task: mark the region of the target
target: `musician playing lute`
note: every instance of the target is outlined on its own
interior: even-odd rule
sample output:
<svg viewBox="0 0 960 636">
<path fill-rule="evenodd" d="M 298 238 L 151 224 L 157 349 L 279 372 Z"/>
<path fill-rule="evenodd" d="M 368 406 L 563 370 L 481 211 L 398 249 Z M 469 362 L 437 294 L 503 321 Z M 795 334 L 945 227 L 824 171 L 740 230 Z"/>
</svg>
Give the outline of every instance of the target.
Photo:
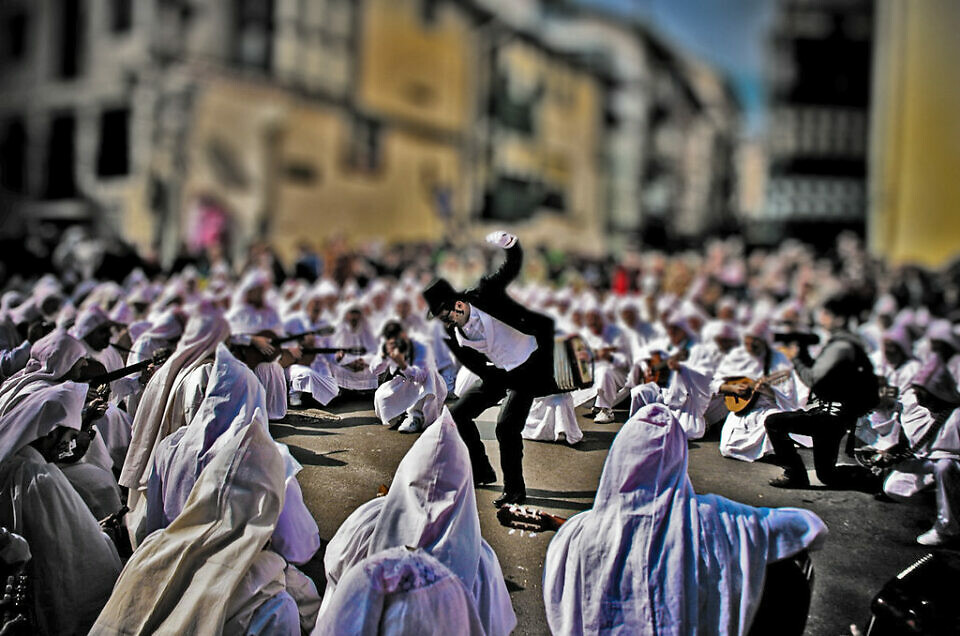
<svg viewBox="0 0 960 636">
<path fill-rule="evenodd" d="M 487 456 L 474 419 L 484 411 L 506 397 L 497 420 L 496 433 L 499 444 L 504 484 L 504 493 L 493 502 L 495 506 L 524 503 L 526 496 L 522 467 L 522 431 L 534 398 L 559 392 L 553 371 L 554 320 L 523 307 L 507 294 L 506 288 L 520 272 L 523 255 L 517 236 L 504 232 L 494 232 L 487 236 L 487 242 L 505 249 L 506 259 L 497 271 L 481 279 L 475 288 L 458 293 L 445 279 L 436 279 L 422 292 L 431 316 L 441 320 L 445 327 L 451 352 L 468 368 L 480 377 L 480 381 L 465 392 L 450 410 L 470 454 L 475 484 L 490 484 L 497 479 Z"/>
<path fill-rule="evenodd" d="M 757 392 L 756 399 L 749 411 L 742 415 L 731 413 L 726 416 L 721 433 L 720 451 L 723 456 L 751 462 L 773 452 L 773 447 L 763 425 L 769 415 L 798 408 L 796 377 L 792 376 L 775 384 L 760 383 L 749 389 L 739 389 L 745 398 Z M 744 378 L 759 380 L 776 372 L 793 368 L 790 359 L 770 346 L 770 332 L 766 320 L 757 320 L 747 327 L 743 334 L 743 344 L 730 351 L 720 362 L 712 383 L 712 393 L 718 393 L 733 380 Z"/>
</svg>

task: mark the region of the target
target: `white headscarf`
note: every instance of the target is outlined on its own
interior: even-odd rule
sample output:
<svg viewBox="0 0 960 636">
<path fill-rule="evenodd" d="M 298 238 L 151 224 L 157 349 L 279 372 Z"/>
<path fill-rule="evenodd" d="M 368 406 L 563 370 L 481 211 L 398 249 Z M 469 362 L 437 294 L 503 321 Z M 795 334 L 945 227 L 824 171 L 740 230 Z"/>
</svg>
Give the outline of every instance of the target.
<svg viewBox="0 0 960 636">
<path fill-rule="evenodd" d="M 59 426 L 79 430 L 81 423 L 81 415 L 87 391 L 87 385 L 73 382 L 65 382 L 44 387 L 27 395 L 17 404 L 17 408 L 11 410 L 0 417 L 0 463 L 22 448 L 51 432 Z"/>
<path fill-rule="evenodd" d="M 496 556 L 481 535 L 469 455 L 448 410 L 444 408 L 441 417 L 427 428 L 400 463 L 388 494 L 362 505 L 346 519 L 328 545 L 324 560 L 328 583 L 318 624 L 322 621 L 339 581 L 351 567 L 365 558 L 387 549 L 400 546 L 424 549 L 457 575 L 473 594 L 484 629 L 491 636 L 506 635 L 516 626 L 516 620 Z"/>
<path fill-rule="evenodd" d="M 204 312 L 191 317 L 174 353 L 152 377 L 145 388 L 134 419 L 131 442 L 120 478 L 118 483 L 130 489 L 132 503 L 136 503 L 135 492 L 145 484 L 145 473 L 151 462 L 157 443 L 172 432 L 171 425 L 173 418 L 171 397 L 185 377 L 215 351 L 217 345 L 229 337 L 229 326 L 220 311 L 208 306 Z"/>
<path fill-rule="evenodd" d="M 329 612 L 319 620 L 313 634 L 323 636 L 355 635 L 360 636 L 412 635 L 423 636 L 446 636 L 453 632 L 474 636 L 485 636 L 471 593 L 460 578 L 426 551 L 399 546 L 382 551 L 361 561 L 344 576 L 331 601 Z"/>
<path fill-rule="evenodd" d="M 746 633 L 761 597 L 766 564 L 788 557 L 803 549 L 819 547 L 827 529 L 816 515 L 806 510 L 753 508 L 713 495 L 696 495 L 687 477 L 687 439 L 676 419 L 662 403 L 643 406 L 620 430 L 606 459 L 593 508 L 573 517 L 562 526 L 548 547 L 544 572 L 544 598 L 549 626 L 553 633 L 694 634 L 704 631 L 727 634 Z"/>
<path fill-rule="evenodd" d="M 40 386 L 46 386 L 57 382 L 67 374 L 77 361 L 87 356 L 86 349 L 83 344 L 62 330 L 53 331 L 32 345 L 31 357 L 25 368 L 10 378 L 0 386 L 0 416 L 4 415 L 18 405 L 26 395 L 28 386 L 38 382 Z"/>
<path fill-rule="evenodd" d="M 241 593 L 244 577 L 261 558 L 280 558 L 264 548 L 274 530 L 283 502 L 285 472 L 281 455 L 263 426 L 247 426 L 238 434 L 230 437 L 201 474 L 193 488 L 182 512 L 166 529 L 152 533 L 134 553 L 123 570 L 111 596 L 90 634 L 166 633 L 171 634 L 221 634 L 226 621 L 251 605 L 250 592 Z M 254 597 L 263 590 L 253 590 Z"/>
</svg>

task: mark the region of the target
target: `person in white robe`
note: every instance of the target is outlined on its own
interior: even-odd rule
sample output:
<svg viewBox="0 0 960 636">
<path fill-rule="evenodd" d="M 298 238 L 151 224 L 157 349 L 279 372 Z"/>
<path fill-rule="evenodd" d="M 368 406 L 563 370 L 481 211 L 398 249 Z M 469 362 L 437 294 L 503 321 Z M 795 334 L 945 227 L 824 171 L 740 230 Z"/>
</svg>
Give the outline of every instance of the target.
<svg viewBox="0 0 960 636">
<path fill-rule="evenodd" d="M 300 407 L 303 403 L 303 394 L 308 395 L 320 405 L 327 405 L 339 392 L 339 388 L 331 370 L 328 354 L 315 354 L 304 358 L 287 367 L 289 386 L 289 400 L 292 407 Z M 330 323 L 323 317 L 323 301 L 321 293 L 316 288 L 306 293 L 303 310 L 292 315 L 284 324 L 285 331 L 289 334 L 301 334 L 331 327 Z M 313 334 L 302 339 L 304 347 L 328 348 L 332 345 L 330 336 Z"/>
<path fill-rule="evenodd" d="M 44 635 L 85 634 L 108 598 L 122 566 L 115 547 L 103 532 L 84 501 L 52 460 L 70 448 L 82 425 L 82 412 L 87 392 L 86 384 L 65 381 L 40 387 L 21 396 L 15 408 L 0 417 L 0 525 L 24 537 L 32 550 L 33 597 L 38 630 Z"/>
<path fill-rule="evenodd" d="M 563 441 L 573 446 L 582 440 L 584 435 L 578 423 L 573 394 L 567 392 L 540 397 L 534 399 L 527 417 L 524 428 L 521 432 L 522 439 L 538 441 Z"/>
<path fill-rule="evenodd" d="M 631 345 L 625 333 L 615 324 L 607 322 L 599 305 L 594 301 L 589 301 L 583 306 L 586 329 L 582 332 L 584 340 L 594 353 L 594 385 L 597 393 L 595 403 L 596 414 L 593 422 L 601 424 L 614 422 L 613 407 L 627 395 L 624 389 L 627 382 L 627 374 L 631 367 Z"/>
<path fill-rule="evenodd" d="M 134 341 L 126 361 L 128 366 L 150 359 L 158 352 L 165 350 L 172 351 L 183 332 L 184 323 L 186 319 L 181 310 L 174 308 L 169 308 L 150 321 L 150 326 L 141 334 Z M 142 388 L 146 383 L 141 372 L 127 376 L 138 381 L 141 388 L 127 397 L 126 410 L 131 417 L 135 416 L 138 404 L 142 395 Z"/>
<path fill-rule="evenodd" d="M 638 385 L 630 390 L 631 401 L 630 412 L 631 416 L 647 405 L 657 403 L 665 404 L 677 419 L 688 438 L 692 440 L 699 439 L 705 434 L 706 429 L 705 412 L 710 400 L 710 384 L 713 377 L 705 375 L 681 362 L 671 362 L 669 368 L 659 374 L 656 382 L 652 381 Z M 665 357 L 667 352 L 659 352 Z M 651 351 L 647 357 L 655 352 Z"/>
<path fill-rule="evenodd" d="M 345 634 L 360 636 L 446 636 L 453 632 L 469 636 L 486 636 L 471 592 L 457 575 L 424 550 L 399 546 L 381 551 L 359 562 L 346 573 L 330 601 L 323 619 L 319 620 L 313 632 L 315 636 L 339 636 Z"/>
<path fill-rule="evenodd" d="M 909 499 L 928 489 L 935 488 L 937 511 L 936 521 L 931 529 L 917 537 L 918 544 L 929 546 L 956 544 L 960 539 L 960 393 L 957 389 L 957 381 L 939 358 L 935 356 L 927 360 L 910 383 L 920 408 L 928 412 L 932 423 L 921 438 L 910 442 L 913 457 L 897 463 L 883 485 L 884 492 L 892 498 L 899 500 Z"/>
<path fill-rule="evenodd" d="M 728 413 L 721 431 L 720 452 L 723 456 L 749 462 L 755 461 L 774 452 L 763 422 L 771 414 L 798 409 L 796 375 L 794 371 L 776 384 L 767 384 L 765 389 L 759 392 L 754 405 L 745 413 Z M 743 333 L 743 344 L 733 349 L 721 360 L 711 385 L 711 394 L 720 392 L 727 380 L 742 377 L 758 380 L 770 374 L 783 370 L 793 370 L 792 362 L 782 353 L 769 347 L 769 331 L 766 321 L 761 319 L 748 326 Z"/>
<path fill-rule="evenodd" d="M 327 583 L 317 624 L 319 628 L 336 618 L 332 614 L 338 586 L 351 569 L 365 559 L 387 549 L 404 546 L 423 549 L 457 575 L 472 595 L 484 632 L 489 636 L 502 636 L 510 633 L 517 624 L 497 556 L 481 535 L 468 451 L 448 410 L 444 408 L 441 417 L 427 428 L 410 449 L 400 464 L 387 495 L 373 499 L 357 508 L 344 522 L 327 546 L 324 558 Z"/>
<path fill-rule="evenodd" d="M 124 356 L 110 342 L 112 330 L 115 325 L 97 305 L 92 305 L 78 314 L 77 321 L 69 332 L 85 345 L 89 356 L 102 363 L 107 372 L 113 372 L 125 366 Z M 111 382 L 110 387 L 111 391 L 110 400 L 114 405 L 125 401 L 127 397 L 140 391 L 141 387 L 136 379 L 128 376 Z"/>
<path fill-rule="evenodd" d="M 253 346 L 267 357 L 281 352 L 281 361 L 273 359 L 257 363 L 253 370 L 266 390 L 268 405 L 268 417 L 275 421 L 283 418 L 286 414 L 288 403 L 288 390 L 284 367 L 300 357 L 297 343 L 285 343 L 279 352 L 262 332 L 269 332 L 278 337 L 286 336 L 278 313 L 266 300 L 270 278 L 266 272 L 256 269 L 249 271 L 237 288 L 231 308 L 227 315 L 231 331 L 231 345 Z"/>
<path fill-rule="evenodd" d="M 370 365 L 371 372 L 379 376 L 383 375 L 387 378 L 374 392 L 374 406 L 376 415 L 385 426 L 399 426 L 398 431 L 404 433 L 415 433 L 438 418 L 446 398 L 446 385 L 436 368 L 432 352 L 427 344 L 410 337 L 399 321 L 388 321 L 383 328 L 380 346 Z"/>
<path fill-rule="evenodd" d="M 203 399 L 190 423 L 174 432 L 159 443 L 146 487 L 146 533 L 166 527 L 180 514 L 200 473 L 218 451 L 222 442 L 245 426 L 268 426 L 263 417 L 266 411 L 264 390 L 252 371 L 230 353 L 224 344 L 220 344 L 205 389 Z M 303 467 L 290 455 L 287 445 L 276 443 L 286 465 L 286 485 L 284 502 L 271 543 L 273 549 L 291 563 L 302 564 L 311 559 L 321 544 L 316 523 L 303 501 L 302 494 L 296 475 Z"/>
<path fill-rule="evenodd" d="M 211 306 L 203 306 L 189 319 L 175 351 L 152 377 L 145 388 L 133 425 L 131 440 L 119 480 L 120 485 L 128 488 L 128 508 L 127 523 L 131 536 L 131 543 L 135 547 L 144 536 L 143 529 L 145 502 L 142 496 L 145 490 L 149 471 L 157 446 L 162 439 L 188 423 L 203 396 L 201 374 L 208 376 L 210 363 L 217 346 L 229 337 L 229 325 L 219 310 Z"/>
<path fill-rule="evenodd" d="M 300 605 L 294 595 L 304 590 L 304 581 L 293 571 L 290 577 L 284 559 L 268 546 L 283 506 L 286 477 L 284 459 L 264 425 L 248 425 L 218 440 L 220 448 L 202 470 L 180 514 L 165 528 L 150 534 L 128 560 L 107 603 L 89 634 L 96 635 L 164 633 L 169 634 L 300 634 L 316 610 L 316 603 Z"/>
<path fill-rule="evenodd" d="M 550 632 L 557 634 L 747 634 L 762 596 L 766 565 L 821 546 L 828 530 L 814 512 L 790 508 L 755 508 L 714 495 L 696 495 L 687 475 L 687 437 L 667 407 L 652 403 L 639 411 L 622 427 L 608 454 L 592 509 L 576 515 L 563 524 L 548 546 L 544 568 L 544 601 Z"/>
<path fill-rule="evenodd" d="M 340 351 L 330 356 L 331 368 L 340 388 L 352 391 L 374 391 L 378 385 L 377 375 L 370 370 L 370 363 L 376 354 L 378 343 L 367 319 L 364 315 L 361 304 L 354 302 L 349 302 L 343 306 L 343 314 L 336 324 L 336 330 L 331 339 L 331 346 L 339 348 L 357 348 L 365 350 L 365 354 L 348 354 Z"/>
<path fill-rule="evenodd" d="M 703 329 L 703 354 L 697 357 L 701 372 L 712 380 L 722 359 L 740 343 L 740 333 L 736 325 L 731 322 L 722 320 L 714 320 L 706 324 Z M 708 429 L 724 420 L 729 412 L 725 404 L 723 395 L 714 393 L 710 396 L 710 401 L 704 413 L 704 419 Z"/>
<path fill-rule="evenodd" d="M 921 363 L 912 357 L 912 342 L 906 328 L 898 324 L 886 330 L 880 337 L 879 360 L 875 367 L 878 376 L 882 378 L 891 389 L 897 392 L 896 398 L 882 400 L 876 408 L 858 422 L 856 433 L 857 437 L 874 449 L 881 451 L 889 450 L 899 442 L 903 433 L 902 419 L 910 420 L 914 417 L 913 413 L 918 407 L 915 396 L 908 394 L 913 379 L 921 367 Z"/>
</svg>

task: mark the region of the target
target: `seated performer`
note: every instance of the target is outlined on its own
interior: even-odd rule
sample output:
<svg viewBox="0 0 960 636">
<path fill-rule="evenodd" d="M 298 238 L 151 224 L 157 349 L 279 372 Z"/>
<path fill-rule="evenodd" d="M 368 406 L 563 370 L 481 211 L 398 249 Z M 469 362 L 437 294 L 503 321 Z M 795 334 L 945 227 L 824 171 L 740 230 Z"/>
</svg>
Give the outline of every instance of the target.
<svg viewBox="0 0 960 636">
<path fill-rule="evenodd" d="M 496 272 L 483 278 L 475 289 L 457 293 L 445 279 L 436 279 L 422 292 L 431 313 L 445 324 L 450 349 L 463 365 L 479 376 L 481 381 L 460 395 L 451 412 L 470 453 L 475 484 L 487 484 L 495 481 L 496 475 L 488 459 L 474 419 L 505 397 L 496 426 L 505 491 L 493 503 L 498 507 L 506 503 L 522 503 L 526 496 L 522 468 L 522 431 L 534 398 L 559 392 L 553 373 L 554 324 L 552 319 L 524 308 L 506 294 L 506 287 L 520 272 L 523 254 L 517 238 L 505 232 L 495 232 L 487 236 L 487 241 L 506 249 L 506 260 Z"/>
<path fill-rule="evenodd" d="M 349 582 L 354 569 L 363 566 L 364 560 L 394 548 L 421 549 L 454 573 L 469 592 L 485 634 L 492 636 L 506 636 L 516 627 L 516 619 L 497 556 L 481 535 L 468 452 L 448 411 L 444 409 L 440 418 L 429 426 L 413 445 L 399 465 L 387 495 L 373 499 L 357 508 L 344 522 L 327 545 L 324 560 L 327 583 L 317 623 L 318 633 L 326 633 L 327 625 L 336 624 L 343 603 L 338 601 L 340 585 Z"/>
<path fill-rule="evenodd" d="M 375 390 L 378 384 L 377 375 L 370 370 L 370 363 L 377 348 L 377 340 L 363 311 L 362 304 L 355 302 L 349 302 L 343 306 L 344 312 L 330 341 L 332 347 L 345 348 L 357 348 L 365 350 L 365 354 L 349 354 L 339 351 L 330 358 L 332 371 L 341 390 L 356 392 L 367 392 Z"/>
<path fill-rule="evenodd" d="M 82 414 L 88 387 L 78 382 L 66 381 L 36 388 L 21 398 L 14 409 L 0 417 L 0 501 L 0 525 L 26 538 L 32 552 L 33 600 L 40 634 L 86 634 L 108 597 L 122 567 L 115 547 L 103 533 L 94 516 L 54 462 L 76 459 L 78 439 L 82 445 L 89 422 L 85 422 Z"/>
<path fill-rule="evenodd" d="M 625 386 L 632 361 L 630 355 L 631 351 L 629 340 L 617 324 L 607 322 L 599 305 L 593 300 L 584 307 L 584 318 L 587 328 L 582 332 L 585 340 L 594 353 L 594 383 L 597 393 L 595 404 L 596 414 L 593 422 L 601 424 L 614 422 L 613 406 L 625 396 L 626 391 L 621 392 Z"/>
<path fill-rule="evenodd" d="M 400 433 L 418 433 L 426 423 L 433 422 L 439 415 L 446 397 L 446 385 L 436 368 L 432 353 L 427 345 L 409 337 L 401 322 L 390 320 L 384 326 L 382 332 L 382 343 L 378 354 L 371 363 L 370 371 L 385 378 L 374 394 L 374 405 L 377 416 L 385 426 L 397 426 Z"/>
<path fill-rule="evenodd" d="M 304 395 L 321 405 L 327 405 L 339 392 L 339 388 L 330 368 L 327 354 L 305 354 L 296 362 L 286 369 L 289 381 L 289 394 L 290 406 L 299 407 L 303 405 Z M 284 328 L 288 334 L 302 334 L 332 326 L 323 316 L 324 302 L 322 290 L 315 288 L 307 293 L 303 309 L 285 321 Z M 329 336 L 313 334 L 305 337 L 301 340 L 305 348 L 327 348 L 331 345 Z"/>
<path fill-rule="evenodd" d="M 455 628 L 458 633 L 470 636 L 486 636 L 472 593 L 458 576 L 424 550 L 401 546 L 384 550 L 361 561 L 347 572 L 330 601 L 327 610 L 312 633 L 317 636 L 338 636 L 345 634 L 360 636 L 378 636 L 386 634 L 415 634 L 419 636 L 447 636 Z"/>
<path fill-rule="evenodd" d="M 749 398 L 750 390 L 742 386 L 730 385 L 731 380 L 742 378 L 758 381 L 779 372 L 785 372 L 778 383 L 760 382 L 755 388 L 756 396 L 752 405 L 742 411 L 728 413 L 721 430 L 720 451 L 723 456 L 751 462 L 773 452 L 774 447 L 768 438 L 764 423 L 770 415 L 797 408 L 796 385 L 790 360 L 782 353 L 771 348 L 769 344 L 769 331 L 765 321 L 759 320 L 747 327 L 743 334 L 743 345 L 734 348 L 721 360 L 711 386 L 713 393 L 731 394 L 743 398 Z"/>
<path fill-rule="evenodd" d="M 266 303 L 266 296 L 270 283 L 268 274 L 256 269 L 250 271 L 238 287 L 231 310 L 226 317 L 230 324 L 232 345 L 245 347 L 250 355 L 245 359 L 264 386 L 267 395 L 268 417 L 272 420 L 283 419 L 287 410 L 287 384 L 284 369 L 300 357 L 299 349 L 295 343 L 287 344 L 280 348 L 274 345 L 272 338 L 286 336 L 278 312 Z"/>
<path fill-rule="evenodd" d="M 763 593 L 766 566 L 806 550 L 818 549 L 828 530 L 816 514 L 800 509 L 753 508 L 715 495 L 696 495 L 687 476 L 687 437 L 666 406 L 654 403 L 641 409 L 622 427 L 609 451 L 592 509 L 576 515 L 562 525 L 548 547 L 544 567 L 543 594 L 549 628 L 554 634 L 745 634 L 750 628 Z"/>
<path fill-rule="evenodd" d="M 883 487 L 886 494 L 897 499 L 906 499 L 935 486 L 937 514 L 933 527 L 916 538 L 918 544 L 929 546 L 955 544 L 960 538 L 960 440 L 960 392 L 956 389 L 957 382 L 940 359 L 932 356 L 910 382 L 919 407 L 929 412 L 934 422 L 920 439 L 910 446 L 913 457 L 894 464 L 894 470 L 886 479 Z"/>
<path fill-rule="evenodd" d="M 220 448 L 201 472 L 181 513 L 165 529 L 151 533 L 131 556 L 90 634 L 218 634 L 223 633 L 300 634 L 315 618 L 317 592 L 269 546 L 282 510 L 287 474 L 284 459 L 264 425 L 245 426 L 219 440 Z"/>
<path fill-rule="evenodd" d="M 648 366 L 645 375 L 645 383 L 633 387 L 630 393 L 631 397 L 630 416 L 634 414 L 646 405 L 659 402 L 667 406 L 680 423 L 682 428 L 689 439 L 699 439 L 704 435 L 706 428 L 704 414 L 709 402 L 711 377 L 703 374 L 675 358 L 669 358 L 666 352 L 658 351 L 651 351 L 647 354 Z M 660 358 L 666 361 L 666 368 L 655 371 L 650 368 L 651 356 L 660 353 Z"/>
</svg>

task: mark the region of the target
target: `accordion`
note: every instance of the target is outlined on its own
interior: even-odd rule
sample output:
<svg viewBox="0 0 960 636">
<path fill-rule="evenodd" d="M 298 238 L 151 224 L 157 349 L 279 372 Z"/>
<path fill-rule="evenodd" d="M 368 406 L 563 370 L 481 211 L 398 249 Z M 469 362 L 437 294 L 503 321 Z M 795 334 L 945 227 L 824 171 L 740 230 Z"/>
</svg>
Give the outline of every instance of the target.
<svg viewBox="0 0 960 636">
<path fill-rule="evenodd" d="M 560 392 L 568 392 L 592 386 L 593 382 L 593 358 L 592 353 L 587 345 L 581 337 L 576 335 L 569 335 L 555 338 L 554 351 L 554 379 Z M 587 352 L 588 360 L 580 360 L 579 352 Z"/>
</svg>

